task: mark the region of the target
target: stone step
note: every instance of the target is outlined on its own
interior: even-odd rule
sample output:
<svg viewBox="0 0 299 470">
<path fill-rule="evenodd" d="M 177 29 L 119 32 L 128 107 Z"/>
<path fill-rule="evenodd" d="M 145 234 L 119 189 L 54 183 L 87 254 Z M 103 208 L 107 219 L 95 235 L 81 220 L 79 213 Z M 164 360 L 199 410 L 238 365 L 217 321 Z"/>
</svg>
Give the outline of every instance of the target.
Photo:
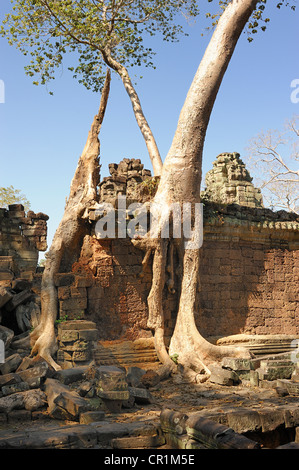
<svg viewBox="0 0 299 470">
<path fill-rule="evenodd" d="M 298 335 L 245 335 L 234 335 L 218 339 L 216 344 L 223 345 L 228 345 L 241 346 L 247 349 L 251 352 L 256 356 L 280 354 L 294 350 L 297 347 L 299 338 Z"/>
<path fill-rule="evenodd" d="M 144 340 L 136 340 L 138 341 L 106 342 L 100 342 L 93 353 L 94 360 L 97 365 L 120 365 L 124 367 L 136 366 L 141 368 L 143 364 L 158 365 L 159 361 L 152 341 Z"/>
<path fill-rule="evenodd" d="M 280 367 L 295 367 L 295 365 L 293 361 L 289 360 L 268 359 L 265 359 L 260 361 L 260 367 L 262 368 L 266 368 L 271 367 L 269 368 Z"/>
</svg>

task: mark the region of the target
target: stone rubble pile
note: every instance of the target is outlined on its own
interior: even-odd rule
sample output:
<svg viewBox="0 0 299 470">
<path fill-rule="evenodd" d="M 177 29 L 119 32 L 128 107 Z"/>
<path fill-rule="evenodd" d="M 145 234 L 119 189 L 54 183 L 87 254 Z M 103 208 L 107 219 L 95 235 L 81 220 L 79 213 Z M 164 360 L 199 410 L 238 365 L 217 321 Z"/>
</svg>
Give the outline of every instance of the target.
<svg viewBox="0 0 299 470">
<path fill-rule="evenodd" d="M 212 365 L 210 368 L 211 371 L 210 382 L 221 385 L 232 386 L 242 383 L 254 387 L 275 389 L 278 395 L 288 395 L 299 396 L 299 373 L 298 360 L 299 356 L 297 348 L 296 350 L 278 354 L 266 355 L 250 359 L 226 357 L 222 359 L 221 365 Z"/>
<path fill-rule="evenodd" d="M 83 366 L 63 369 L 56 371 L 38 355 L 33 358 L 28 356 L 22 357 L 18 352 L 7 357 L 6 362 L 0 365 L 0 420 L 2 424 L 20 421 L 43 419 L 50 418 L 59 420 L 76 422 L 85 425 L 95 422 L 105 421 L 106 414 L 119 413 L 122 408 L 129 409 L 139 405 L 143 406 L 153 402 L 151 393 L 142 382 L 142 377 L 146 378 L 147 372 L 137 367 L 126 368 L 111 366 L 98 366 L 93 362 Z M 62 330 L 63 332 L 70 331 L 89 331 L 87 330 Z M 118 441 L 115 446 L 122 446 Z M 157 437 L 156 442 L 161 442 Z"/>
<path fill-rule="evenodd" d="M 126 197 L 129 202 L 139 200 L 138 196 L 136 192 L 137 186 L 144 182 L 145 184 L 152 179 L 150 170 L 144 169 L 144 165 L 142 164 L 140 159 L 133 159 L 125 158 L 118 164 L 113 163 L 109 165 L 110 176 L 103 178 L 99 186 L 100 201 L 104 201 L 107 203 L 115 204 L 115 201 L 118 195 L 126 196 Z"/>
<path fill-rule="evenodd" d="M 47 221 L 49 217 L 43 213 L 36 213 L 30 210 L 26 213 L 22 204 L 12 204 L 6 209 L 0 208 L 0 340 L 4 341 L 7 349 L 7 342 L 12 341 L 11 347 L 15 348 L 17 339 L 29 342 L 22 337 L 16 337 L 23 334 L 38 326 L 40 315 L 40 292 L 41 276 L 37 271 L 37 267 L 39 252 L 47 250 Z M 11 330 L 17 334 L 11 339 L 7 329 Z"/>
</svg>

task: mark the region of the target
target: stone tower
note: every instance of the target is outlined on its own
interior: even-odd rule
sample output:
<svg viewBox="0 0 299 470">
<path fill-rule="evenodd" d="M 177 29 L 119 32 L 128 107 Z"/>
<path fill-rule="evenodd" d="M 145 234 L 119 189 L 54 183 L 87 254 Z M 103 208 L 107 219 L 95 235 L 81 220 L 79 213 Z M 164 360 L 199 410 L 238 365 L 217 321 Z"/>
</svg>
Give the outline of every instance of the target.
<svg viewBox="0 0 299 470">
<path fill-rule="evenodd" d="M 206 175 L 205 182 L 206 188 L 202 193 L 202 198 L 209 201 L 224 204 L 236 204 L 249 207 L 263 207 L 262 197 L 260 189 L 254 187 L 252 183 L 252 178 L 249 173 L 240 157 L 240 153 L 221 153 L 213 163 L 213 168 Z"/>
</svg>

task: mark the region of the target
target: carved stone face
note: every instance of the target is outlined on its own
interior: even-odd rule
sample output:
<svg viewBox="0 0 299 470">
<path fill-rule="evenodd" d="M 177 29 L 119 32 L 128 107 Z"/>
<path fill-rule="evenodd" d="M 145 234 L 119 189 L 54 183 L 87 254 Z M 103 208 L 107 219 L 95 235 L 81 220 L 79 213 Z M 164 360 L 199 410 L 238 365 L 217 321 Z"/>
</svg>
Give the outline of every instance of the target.
<svg viewBox="0 0 299 470">
<path fill-rule="evenodd" d="M 254 187 L 251 183 L 252 179 L 238 153 L 223 153 L 218 156 L 215 162 L 213 162 L 213 168 L 207 174 L 205 179 L 206 189 L 203 193 L 204 197 L 209 200 L 225 204 L 235 203 L 245 206 L 258 207 L 262 207 L 262 200 L 260 190 Z"/>
</svg>

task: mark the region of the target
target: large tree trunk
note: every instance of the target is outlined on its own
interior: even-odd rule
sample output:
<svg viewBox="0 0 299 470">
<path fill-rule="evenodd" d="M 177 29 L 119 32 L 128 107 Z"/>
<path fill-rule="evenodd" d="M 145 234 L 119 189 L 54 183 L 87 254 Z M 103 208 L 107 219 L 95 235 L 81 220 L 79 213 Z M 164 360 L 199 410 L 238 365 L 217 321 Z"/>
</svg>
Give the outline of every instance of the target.
<svg viewBox="0 0 299 470">
<path fill-rule="evenodd" d="M 157 234 L 155 249 L 152 240 L 150 250 L 154 252 L 153 283 L 149 298 L 149 327 L 154 330 L 158 355 L 171 371 L 174 367 L 168 357 L 175 354 L 182 365 L 199 373 L 197 380 L 206 380 L 209 374 L 208 364 L 224 356 L 239 355 L 245 357 L 248 353 L 241 348 L 218 346 L 211 344 L 202 337 L 195 324 L 195 314 L 198 283 L 200 254 L 199 249 L 184 249 L 184 239 L 176 243 L 182 273 L 179 305 L 175 329 L 169 347 L 168 356 L 163 339 L 163 322 L 162 298 L 165 281 L 164 275 L 166 255 L 164 241 L 159 235 L 168 218 L 172 204 L 188 202 L 193 204 L 200 202 L 200 191 L 202 167 L 202 154 L 206 132 L 212 110 L 220 85 L 241 33 L 257 4 L 257 0 L 233 0 L 226 8 L 221 17 L 195 76 L 180 115 L 176 132 L 170 149 L 163 166 L 159 187 L 154 200 L 160 214 L 158 225 L 156 229 Z M 140 241 L 134 241 L 137 246 Z"/>
<path fill-rule="evenodd" d="M 62 219 L 55 233 L 52 244 L 46 258 L 46 263 L 42 279 L 41 302 L 41 322 L 31 335 L 32 354 L 38 354 L 50 363 L 56 369 L 60 368 L 52 358 L 57 349 L 56 339 L 54 326 L 57 314 L 58 301 L 54 278 L 60 269 L 62 261 L 65 257 L 71 257 L 75 247 L 79 246 L 86 232 L 84 218 L 86 209 L 97 201 L 97 186 L 99 182 L 100 174 L 99 156 L 100 150 L 99 134 L 106 108 L 110 86 L 110 74 L 108 70 L 98 113 L 95 117 L 88 135 L 87 141 L 80 158 L 71 184 L 69 197 L 67 201 Z"/>
</svg>

